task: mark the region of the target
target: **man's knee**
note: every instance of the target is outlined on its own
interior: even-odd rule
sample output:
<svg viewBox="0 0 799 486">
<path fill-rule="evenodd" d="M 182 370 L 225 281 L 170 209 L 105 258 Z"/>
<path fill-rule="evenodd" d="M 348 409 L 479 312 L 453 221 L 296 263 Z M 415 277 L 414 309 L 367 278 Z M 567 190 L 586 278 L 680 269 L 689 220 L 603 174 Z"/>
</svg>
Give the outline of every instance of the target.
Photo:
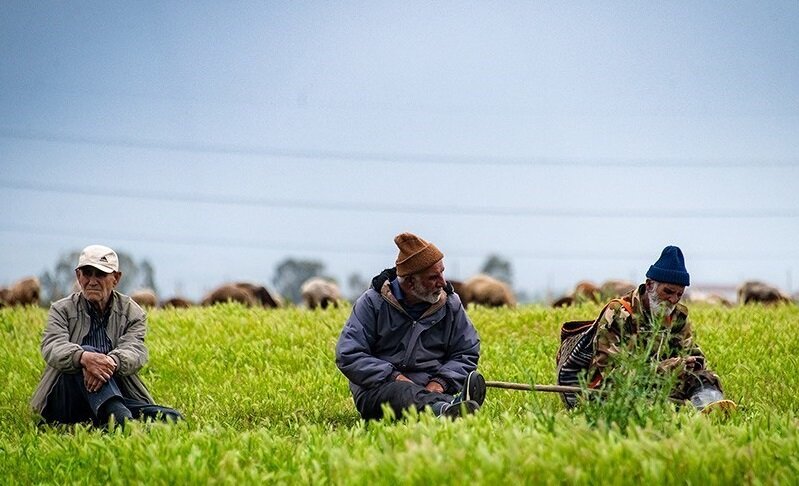
<svg viewBox="0 0 799 486">
<path fill-rule="evenodd" d="M 83 385 L 82 374 L 61 373 L 51 389 L 41 414 L 45 423 L 54 424 L 68 424 L 89 421 L 92 417 L 92 413 L 88 403 L 81 389 Z"/>
</svg>

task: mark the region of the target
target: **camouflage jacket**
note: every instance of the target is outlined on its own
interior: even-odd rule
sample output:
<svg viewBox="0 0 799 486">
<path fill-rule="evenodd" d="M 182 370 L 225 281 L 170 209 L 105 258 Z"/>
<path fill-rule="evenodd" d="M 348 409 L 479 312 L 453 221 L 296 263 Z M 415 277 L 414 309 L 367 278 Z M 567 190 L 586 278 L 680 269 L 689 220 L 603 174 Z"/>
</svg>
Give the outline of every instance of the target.
<svg viewBox="0 0 799 486">
<path fill-rule="evenodd" d="M 665 368 L 676 366 L 681 357 L 693 356 L 698 358 L 693 371 L 704 370 L 704 356 L 698 345 L 693 341 L 691 324 L 686 307 L 678 303 L 670 314 L 663 318 L 663 322 L 656 325 L 653 321 L 647 300 L 645 283 L 640 286 L 621 298 L 610 301 L 603 309 L 594 324 L 596 334 L 594 339 L 595 351 L 589 367 L 588 375 L 591 386 L 596 387 L 608 373 L 612 364 L 612 358 L 624 348 L 629 350 L 641 346 L 651 346 L 650 357 Z"/>
</svg>

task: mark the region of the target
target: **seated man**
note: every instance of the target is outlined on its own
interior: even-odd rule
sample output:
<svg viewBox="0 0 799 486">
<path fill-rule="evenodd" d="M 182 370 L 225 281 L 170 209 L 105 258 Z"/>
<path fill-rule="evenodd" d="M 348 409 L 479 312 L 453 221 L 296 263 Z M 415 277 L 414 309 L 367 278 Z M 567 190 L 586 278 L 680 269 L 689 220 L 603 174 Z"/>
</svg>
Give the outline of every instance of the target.
<svg viewBox="0 0 799 486">
<path fill-rule="evenodd" d="M 405 409 L 413 408 L 420 411 L 429 406 L 437 415 L 453 417 L 478 410 L 485 397 L 485 380 L 476 371 L 479 355 L 479 337 L 451 285 L 444 280 L 443 255 L 436 246 L 410 233 L 403 233 L 394 238 L 399 250 L 395 268 L 385 270 L 372 280 L 372 286 L 356 301 L 351 315 L 343 328 L 336 347 L 336 364 L 349 381 L 356 407 L 363 419 L 378 419 L 383 417 L 382 405 L 387 404 L 398 418 Z"/>
<path fill-rule="evenodd" d="M 81 290 L 52 304 L 41 346 L 42 353 L 47 366 L 31 402 L 32 408 L 42 416 L 44 422 L 52 424 L 71 424 L 90 420 L 96 425 L 107 425 L 113 416 L 117 424 L 133 418 L 156 418 L 164 420 L 176 420 L 182 418 L 176 410 L 155 405 L 148 391 L 137 375 L 149 356 L 145 346 L 146 316 L 140 307 L 129 297 L 114 290 L 121 277 L 117 254 L 110 248 L 93 244 L 82 251 L 75 272 Z"/>
<path fill-rule="evenodd" d="M 622 349 L 641 349 L 653 339 L 658 339 L 658 345 L 653 346 L 649 359 L 658 363 L 658 370 L 662 372 L 678 370 L 677 382 L 670 396 L 677 400 L 690 400 L 698 410 L 723 399 L 719 378 L 707 369 L 703 353 L 693 340 L 687 308 L 678 303 L 689 283 L 689 275 L 685 268 L 683 254 L 678 247 L 668 245 L 646 274 L 646 282 L 623 297 L 611 300 L 603 309 L 595 321 L 577 321 L 564 324 L 561 334 L 562 342 L 556 359 L 557 363 L 558 383 L 562 385 L 577 385 L 582 375 L 591 388 L 598 388 L 613 368 L 615 358 Z M 575 393 L 563 393 L 562 397 L 566 406 L 571 409 L 578 402 Z M 659 331 L 650 332 L 659 325 Z"/>
</svg>

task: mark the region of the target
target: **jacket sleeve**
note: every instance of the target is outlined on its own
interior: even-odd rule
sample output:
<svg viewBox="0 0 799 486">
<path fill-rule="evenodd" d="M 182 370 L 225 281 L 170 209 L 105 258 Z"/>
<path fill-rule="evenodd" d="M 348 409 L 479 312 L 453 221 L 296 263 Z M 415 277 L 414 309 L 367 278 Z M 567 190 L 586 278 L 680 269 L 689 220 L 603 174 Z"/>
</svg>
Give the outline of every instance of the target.
<svg viewBox="0 0 799 486">
<path fill-rule="evenodd" d="M 684 324 L 677 334 L 680 352 L 687 356 L 701 357 L 704 361 L 704 355 L 699 346 L 694 342 L 692 332 L 692 324 L 686 315 Z"/>
<path fill-rule="evenodd" d="M 453 329 L 449 341 L 449 352 L 448 359 L 441 367 L 436 375 L 446 380 L 449 386 L 448 391 L 453 387 L 460 387 L 469 372 L 473 371 L 477 368 L 480 350 L 480 339 L 476 329 L 466 313 L 462 305 L 458 302 L 457 307 L 453 312 Z"/>
<path fill-rule="evenodd" d="M 148 350 L 144 343 L 146 331 L 146 316 L 142 310 L 137 306 L 131 305 L 126 313 L 127 322 L 119 338 L 115 348 L 107 354 L 117 362 L 118 366 L 115 374 L 123 376 L 128 376 L 137 373 L 148 360 Z"/>
<path fill-rule="evenodd" d="M 59 307 L 55 305 L 51 305 L 48 315 L 48 319 L 41 345 L 41 351 L 46 364 L 62 372 L 73 373 L 81 369 L 80 360 L 83 350 L 79 344 L 70 342 L 69 319 L 65 307 Z"/>
<path fill-rule="evenodd" d="M 661 360 L 659 364 L 659 369 L 664 370 L 668 370 L 679 364 L 684 363 L 685 357 L 693 357 L 698 359 L 691 365 L 691 369 L 696 370 L 704 369 L 706 365 L 705 357 L 700 348 L 693 340 L 691 323 L 686 316 L 684 320 L 679 326 L 674 328 L 669 341 L 670 351 L 669 357 Z"/>
<path fill-rule="evenodd" d="M 339 337 L 336 348 L 336 364 L 343 374 L 353 383 L 359 386 L 367 388 L 373 387 L 390 379 L 394 370 L 393 364 L 376 357 L 371 354 L 376 338 L 377 312 L 365 292 L 357 302 Z"/>
</svg>

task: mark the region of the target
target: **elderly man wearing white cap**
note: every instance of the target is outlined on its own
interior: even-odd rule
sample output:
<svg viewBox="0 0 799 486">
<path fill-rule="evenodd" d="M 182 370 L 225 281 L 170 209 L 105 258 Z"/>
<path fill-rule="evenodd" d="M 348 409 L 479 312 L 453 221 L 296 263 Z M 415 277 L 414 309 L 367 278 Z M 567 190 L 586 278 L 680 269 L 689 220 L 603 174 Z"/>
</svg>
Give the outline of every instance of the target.
<svg viewBox="0 0 799 486">
<path fill-rule="evenodd" d="M 364 420 L 383 418 L 383 407 L 387 405 L 398 418 L 407 409 L 423 410 L 429 407 L 436 415 L 454 417 L 477 411 L 483 403 L 486 391 L 484 378 L 476 371 L 480 348 L 479 337 L 458 296 L 444 277 L 443 254 L 436 246 L 411 233 L 402 233 L 393 239 L 399 250 L 395 268 L 385 270 L 372 280 L 372 286 L 356 302 L 351 315 L 340 335 L 336 349 L 336 364 L 348 379 L 356 407 Z"/>
<path fill-rule="evenodd" d="M 112 419 L 117 423 L 138 418 L 180 419 L 181 415 L 174 409 L 155 405 L 151 396 L 137 374 L 149 357 L 144 342 L 146 330 L 146 316 L 142 309 L 129 297 L 114 290 L 122 276 L 117 255 L 112 249 L 101 245 L 91 245 L 82 250 L 75 270 L 77 281 L 81 290 L 52 304 L 41 346 L 41 350 L 47 366 L 31 401 L 32 408 L 43 417 L 44 422 L 52 424 L 68 424 L 91 421 L 96 425 L 107 425 Z"/>
</svg>

